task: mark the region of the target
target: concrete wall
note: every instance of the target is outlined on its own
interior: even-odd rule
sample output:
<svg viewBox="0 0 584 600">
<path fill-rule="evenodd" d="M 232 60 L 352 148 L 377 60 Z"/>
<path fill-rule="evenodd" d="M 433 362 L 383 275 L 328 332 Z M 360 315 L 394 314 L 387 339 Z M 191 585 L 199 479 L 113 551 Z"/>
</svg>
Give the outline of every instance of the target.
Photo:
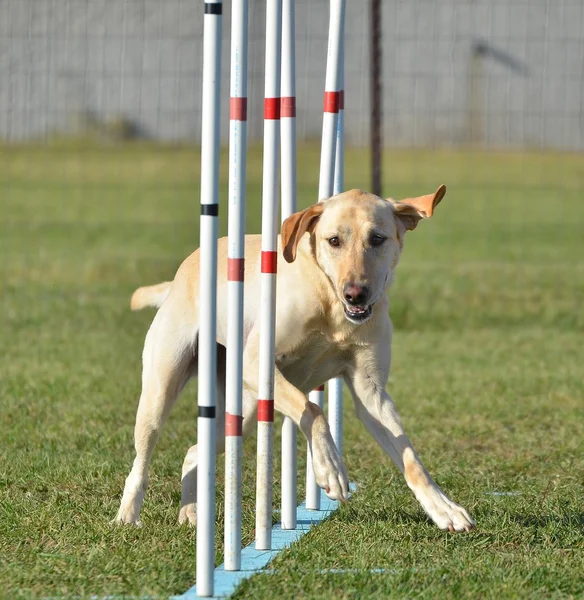
<svg viewBox="0 0 584 600">
<path fill-rule="evenodd" d="M 572 0 L 384 0 L 383 7 L 384 143 L 388 146 L 443 146 L 472 142 L 489 147 L 537 147 L 584 150 L 584 1 Z M 142 135 L 163 140 L 197 140 L 200 133 L 202 42 L 202 0 L 0 0 L 0 138 L 15 140 L 42 137 L 53 132 L 74 132 L 81 120 L 100 124 L 123 117 L 131 121 Z M 298 133 L 302 139 L 320 137 L 329 5 L 325 0 L 297 0 L 297 61 Z M 365 145 L 368 141 L 369 95 L 368 64 L 369 26 L 366 0 L 347 0 L 346 90 L 347 132 L 349 143 Z M 262 139 L 263 62 L 265 2 L 250 0 L 250 47 L 249 130 L 252 138 Z M 230 2 L 225 2 L 223 72 L 224 97 L 228 98 Z M 227 139 L 227 102 L 223 101 L 223 137 Z"/>
</svg>

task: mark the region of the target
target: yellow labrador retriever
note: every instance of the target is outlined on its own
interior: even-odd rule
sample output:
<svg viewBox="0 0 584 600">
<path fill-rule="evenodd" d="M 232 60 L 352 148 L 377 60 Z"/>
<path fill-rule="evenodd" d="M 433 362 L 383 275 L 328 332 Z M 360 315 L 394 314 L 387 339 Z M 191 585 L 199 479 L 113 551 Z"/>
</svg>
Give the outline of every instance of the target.
<svg viewBox="0 0 584 600">
<path fill-rule="evenodd" d="M 357 190 L 347 191 L 289 217 L 282 226 L 277 281 L 275 409 L 292 419 L 301 429 L 310 445 L 315 476 L 319 486 L 333 499 L 347 500 L 350 481 L 322 410 L 307 400 L 307 393 L 333 377 L 343 377 L 352 395 L 358 417 L 404 475 L 407 483 L 428 515 L 440 528 L 452 531 L 470 530 L 475 524 L 466 510 L 449 499 L 426 471 L 406 434 L 394 404 L 386 389 L 390 367 L 392 326 L 388 313 L 387 289 L 391 285 L 407 231 L 415 228 L 421 218 L 430 217 L 446 191 L 443 185 L 433 194 L 396 202 Z M 116 522 L 137 524 L 148 481 L 148 467 L 159 433 L 179 393 L 197 370 L 199 255 L 197 250 L 180 265 L 174 281 L 137 289 L 130 304 L 135 311 L 147 306 L 160 307 L 147 334 L 143 354 L 142 388 L 135 428 L 136 457 L 126 483 Z M 249 435 L 255 427 L 258 382 L 260 254 L 260 235 L 246 236 L 243 413 L 243 436 Z M 217 331 L 218 357 L 217 452 L 224 452 L 224 391 L 227 308 L 227 239 L 219 240 Z M 182 503 L 178 521 L 196 523 L 196 490 L 197 446 L 191 447 L 185 458 L 182 471 Z"/>
</svg>

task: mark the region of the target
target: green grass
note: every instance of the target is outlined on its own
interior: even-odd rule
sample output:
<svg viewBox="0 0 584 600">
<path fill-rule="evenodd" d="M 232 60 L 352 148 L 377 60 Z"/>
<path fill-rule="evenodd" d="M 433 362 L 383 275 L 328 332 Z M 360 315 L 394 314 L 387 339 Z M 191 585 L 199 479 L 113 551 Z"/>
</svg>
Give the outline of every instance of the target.
<svg viewBox="0 0 584 600">
<path fill-rule="evenodd" d="M 584 409 L 584 156 L 564 154 L 485 154 L 449 151 L 387 152 L 385 165 L 386 193 L 399 197 L 429 192 L 445 182 L 449 190 L 434 219 L 410 234 L 391 298 L 395 330 L 390 388 L 414 444 L 439 483 L 477 519 L 477 530 L 469 535 L 441 533 L 427 520 L 399 475 L 354 417 L 350 400 L 346 398 L 346 463 L 359 491 L 333 517 L 275 560 L 276 574 L 256 577 L 242 585 L 239 598 L 579 598 L 584 596 Z M 190 385 L 170 418 L 154 457 L 141 529 L 110 526 L 133 456 L 132 433 L 139 389 L 141 344 L 153 313 L 131 314 L 127 303 L 134 287 L 170 278 L 184 257 L 197 246 L 199 155 L 189 148 L 126 147 L 86 148 L 64 144 L 46 148 L 0 147 L 0 597 L 10 598 L 117 594 L 168 596 L 194 584 L 195 532 L 176 524 L 180 498 L 180 469 L 185 452 L 195 439 L 195 386 Z M 316 199 L 318 150 L 308 145 L 300 149 L 300 206 L 306 206 Z M 258 232 L 262 153 L 250 153 L 248 231 Z M 244 543 L 253 539 L 254 441 L 247 446 L 245 466 Z M 350 151 L 347 157 L 347 187 L 368 187 L 366 153 Z M 363 573 L 321 575 L 320 569 L 364 569 Z M 492 496 L 492 491 L 517 492 L 516 496 Z M 219 521 L 216 562 L 221 561 Z M 384 574 L 370 574 L 368 569 L 389 569 Z M 226 211 L 222 210 L 221 229 L 226 230 Z"/>
</svg>

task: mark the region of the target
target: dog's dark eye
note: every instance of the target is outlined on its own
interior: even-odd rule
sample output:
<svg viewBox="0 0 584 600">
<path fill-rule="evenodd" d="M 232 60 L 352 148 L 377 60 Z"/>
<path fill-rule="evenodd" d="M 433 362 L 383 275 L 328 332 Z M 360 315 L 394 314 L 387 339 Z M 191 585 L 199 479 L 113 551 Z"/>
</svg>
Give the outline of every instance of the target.
<svg viewBox="0 0 584 600">
<path fill-rule="evenodd" d="M 371 245 L 374 246 L 379 246 L 387 239 L 380 235 L 376 234 L 371 237 Z"/>
<path fill-rule="evenodd" d="M 328 239 L 330 246 L 335 247 L 339 247 L 340 245 L 340 241 L 338 237 L 336 236 L 334 236 Z"/>
</svg>

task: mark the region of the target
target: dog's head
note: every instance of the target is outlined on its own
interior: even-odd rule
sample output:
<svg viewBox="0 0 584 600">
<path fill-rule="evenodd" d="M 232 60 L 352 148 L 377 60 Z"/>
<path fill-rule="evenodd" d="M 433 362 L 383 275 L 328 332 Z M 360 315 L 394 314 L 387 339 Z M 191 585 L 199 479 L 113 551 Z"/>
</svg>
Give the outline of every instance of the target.
<svg viewBox="0 0 584 600">
<path fill-rule="evenodd" d="M 329 279 L 349 321 L 356 324 L 365 322 L 371 315 L 373 306 L 381 297 L 392 283 L 394 270 L 397 265 L 407 231 L 415 228 L 421 219 L 431 217 L 436 206 L 445 195 L 446 189 L 443 184 L 433 194 L 407 199 L 397 202 L 357 190 L 347 191 L 290 216 L 282 225 L 282 247 L 285 260 L 290 263 L 296 259 L 298 243 L 305 233 L 311 234 L 312 248 L 317 262 Z"/>
</svg>

